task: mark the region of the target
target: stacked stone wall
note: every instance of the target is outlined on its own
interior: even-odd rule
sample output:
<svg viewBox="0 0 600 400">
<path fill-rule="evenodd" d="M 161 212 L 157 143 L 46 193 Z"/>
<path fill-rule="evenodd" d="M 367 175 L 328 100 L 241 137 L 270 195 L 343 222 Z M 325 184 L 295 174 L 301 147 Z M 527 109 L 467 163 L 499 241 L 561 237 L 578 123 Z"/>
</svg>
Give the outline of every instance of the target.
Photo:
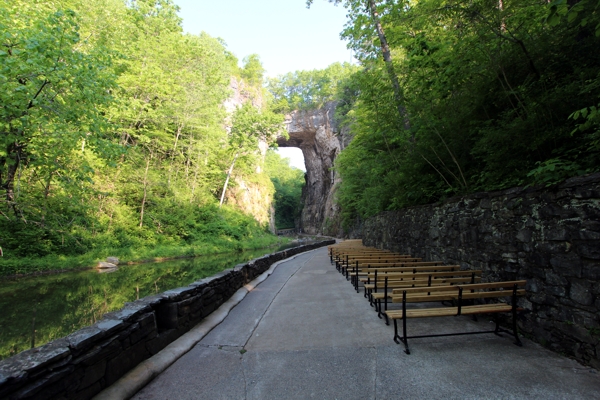
<svg viewBox="0 0 600 400">
<path fill-rule="evenodd" d="M 475 194 L 461 198 L 454 198 L 442 203 L 387 212 L 366 220 L 358 234 L 362 235 L 364 244 L 409 254 L 429 260 L 442 260 L 449 264 L 460 264 L 463 268 L 483 270 L 483 281 L 527 279 L 528 296 L 520 303 L 525 309 L 520 324 L 522 331 L 544 345 L 556 351 L 573 357 L 585 364 L 600 369 L 600 173 L 584 177 L 573 178 L 553 188 L 517 188 L 496 192 Z"/>
<path fill-rule="evenodd" d="M 0 361 L 0 399 L 51 399 L 55 398 L 74 399 L 89 399 L 113 383 L 138 364 L 158 352 L 189 330 L 231 297 L 240 288 L 267 270 L 274 263 L 302 252 L 335 243 L 334 239 L 297 247 L 262 257 L 181 288 L 174 289 L 126 304 L 122 309 L 105 315 L 98 323 L 75 332 L 67 337 L 56 340 L 40 347 L 23 352 L 13 357 Z"/>
</svg>

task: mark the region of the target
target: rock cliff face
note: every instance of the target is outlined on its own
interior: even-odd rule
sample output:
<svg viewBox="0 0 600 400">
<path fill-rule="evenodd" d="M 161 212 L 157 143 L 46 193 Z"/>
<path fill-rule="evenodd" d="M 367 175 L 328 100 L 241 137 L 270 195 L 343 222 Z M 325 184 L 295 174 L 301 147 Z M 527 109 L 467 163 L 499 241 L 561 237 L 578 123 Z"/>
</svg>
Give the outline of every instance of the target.
<svg viewBox="0 0 600 400">
<path fill-rule="evenodd" d="M 320 109 L 305 111 L 295 111 L 288 115 L 286 122 L 289 139 L 281 137 L 277 140 L 279 147 L 297 147 L 301 149 L 305 158 L 306 170 L 306 185 L 303 192 L 303 198 L 304 208 L 301 216 L 300 227 L 304 233 L 337 235 L 340 231 L 339 214 L 339 208 L 334 202 L 334 197 L 337 186 L 340 182 L 340 178 L 332 169 L 336 157 L 349 141 L 348 135 L 340 130 L 334 120 L 335 102 L 330 102 Z"/>
<path fill-rule="evenodd" d="M 246 181 L 243 177 L 236 174 L 235 168 L 232 178 L 234 184 L 229 187 L 226 194 L 227 203 L 235 206 L 243 211 L 252 215 L 259 223 L 268 225 L 271 231 L 275 233 L 275 225 L 273 204 L 273 194 L 263 185 L 256 183 Z M 231 97 L 224 103 L 224 107 L 228 115 L 232 115 L 236 108 L 241 107 L 243 103 L 250 102 L 255 107 L 260 108 L 263 103 L 262 95 L 258 92 L 249 87 L 242 81 L 232 77 L 230 83 L 230 87 L 232 91 Z M 265 142 L 259 143 L 259 149 L 263 157 L 266 153 L 268 146 Z M 257 172 L 260 172 L 260 168 L 257 168 Z"/>
</svg>

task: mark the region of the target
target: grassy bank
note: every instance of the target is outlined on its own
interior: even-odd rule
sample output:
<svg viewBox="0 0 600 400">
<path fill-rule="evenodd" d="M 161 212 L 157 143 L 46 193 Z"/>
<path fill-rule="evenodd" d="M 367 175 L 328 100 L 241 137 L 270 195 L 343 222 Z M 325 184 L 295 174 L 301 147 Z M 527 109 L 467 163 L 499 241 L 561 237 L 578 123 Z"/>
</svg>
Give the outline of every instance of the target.
<svg viewBox="0 0 600 400">
<path fill-rule="evenodd" d="M 84 254 L 76 256 L 57 255 L 53 254 L 41 257 L 24 257 L 14 258 L 4 257 L 0 259 L 0 276 L 6 276 L 22 274 L 33 274 L 46 271 L 65 270 L 87 267 L 91 267 L 110 256 L 118 257 L 121 263 L 148 261 L 155 261 L 165 259 L 181 257 L 191 257 L 244 251 L 265 248 L 289 242 L 292 239 L 279 237 L 266 233 L 260 236 L 249 239 L 238 241 L 226 238 L 215 238 L 209 241 L 200 242 L 189 244 L 185 243 L 165 245 L 160 245 L 153 247 L 121 248 L 112 248 L 96 249 Z"/>
<path fill-rule="evenodd" d="M 193 207 L 174 209 L 163 220 L 160 230 L 153 226 L 136 227 L 132 222 L 115 224 L 108 229 L 94 231 L 84 226 L 76 226 L 67 234 L 59 233 L 50 226 L 44 227 L 21 224 L 9 224 L 5 221 L 0 221 L 0 238 L 2 238 L 3 257 L 0 257 L 0 276 L 90 267 L 110 256 L 118 257 L 123 263 L 140 261 L 237 252 L 262 248 L 285 243 L 286 239 L 275 236 L 250 216 L 228 207 L 218 208 L 209 206 L 201 208 Z"/>
<path fill-rule="evenodd" d="M 254 250 L 287 243 L 290 239 L 282 238 L 268 234 L 241 241 L 232 240 L 225 238 L 218 238 L 208 241 L 189 244 L 185 243 L 166 245 L 160 245 L 153 247 L 123 248 L 111 248 L 97 249 L 81 255 L 76 256 L 54 255 L 54 254 L 41 257 L 27 257 L 13 258 L 3 257 L 0 261 L 0 276 L 7 276 L 21 274 L 31 274 L 48 271 L 74 269 L 94 266 L 99 261 L 103 261 L 109 256 L 118 257 L 121 263 L 152 261 L 182 257 L 190 257 Z"/>
</svg>

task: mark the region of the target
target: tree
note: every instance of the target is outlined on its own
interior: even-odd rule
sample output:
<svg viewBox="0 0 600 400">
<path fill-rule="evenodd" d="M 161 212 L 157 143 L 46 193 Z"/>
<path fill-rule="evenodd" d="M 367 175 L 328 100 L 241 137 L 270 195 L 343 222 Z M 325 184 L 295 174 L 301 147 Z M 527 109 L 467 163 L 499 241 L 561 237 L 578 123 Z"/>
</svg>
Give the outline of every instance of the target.
<svg viewBox="0 0 600 400">
<path fill-rule="evenodd" d="M 301 170 L 290 166 L 288 158 L 282 158 L 278 153 L 273 150 L 269 150 L 266 155 L 265 160 L 265 171 L 271 180 L 275 188 L 274 200 L 275 216 L 275 222 L 277 229 L 293 228 L 302 210 L 302 205 L 301 201 L 302 195 L 302 189 L 305 184 L 305 173 Z"/>
<path fill-rule="evenodd" d="M 78 48 L 80 41 L 78 21 L 74 12 L 70 10 L 51 10 L 45 3 L 34 3 L 0 6 L 0 88 L 0 185 L 5 192 L 7 204 L 18 214 L 17 195 L 13 185 L 23 167 L 40 167 L 50 176 L 68 173 L 67 167 L 78 148 L 91 150 L 102 156 L 114 156 L 118 150 L 111 142 L 107 132 L 108 123 L 103 113 L 113 101 L 110 92 L 114 87 L 114 77 L 110 71 L 111 52 L 103 48 L 85 53 Z M 90 168 L 82 158 L 79 170 L 85 172 L 76 176 L 89 178 Z"/>
<path fill-rule="evenodd" d="M 274 142 L 278 135 L 282 133 L 283 115 L 277 114 L 270 111 L 261 111 L 254 107 L 249 103 L 245 103 L 233 113 L 232 124 L 229 140 L 229 150 L 233 157 L 227 173 L 220 200 L 220 207 L 223 203 L 230 177 L 238 157 L 243 157 L 245 162 L 251 161 L 256 155 L 259 150 L 259 142 L 263 142 L 270 145 Z"/>
<path fill-rule="evenodd" d="M 251 54 L 243 59 L 243 66 L 241 70 L 241 74 L 242 78 L 246 80 L 251 86 L 258 86 L 262 85 L 265 70 L 261 63 L 259 56 L 256 54 Z"/>
<path fill-rule="evenodd" d="M 364 68 L 345 82 L 343 115 L 350 115 L 353 140 L 335 162 L 342 179 L 338 198 L 346 221 L 375 214 L 384 210 L 435 201 L 448 196 L 536 183 L 553 184 L 567 177 L 599 170 L 598 119 L 596 110 L 600 91 L 598 69 L 600 58 L 593 49 L 598 46 L 600 21 L 597 0 L 537 2 L 518 0 L 507 2 L 480 0 L 466 2 L 457 0 L 382 1 L 370 0 L 334 0 L 348 9 L 349 21 L 342 33 Z M 410 131 L 405 118 L 399 120 L 399 103 L 410 118 Z M 393 74 L 397 77 L 401 96 L 396 91 Z"/>
<path fill-rule="evenodd" d="M 399 117 L 405 129 L 409 129 L 410 125 L 404 102 L 404 97 L 399 80 L 398 76 L 395 71 L 391 50 L 388 41 L 383 25 L 380 18 L 380 13 L 375 0 L 328 0 L 336 5 L 343 2 L 344 6 L 348 9 L 352 24 L 343 32 L 343 37 L 350 39 L 350 46 L 357 50 L 366 48 L 365 43 L 371 41 L 372 34 L 372 29 L 376 32 L 380 45 L 380 51 L 386 66 L 388 77 L 392 85 L 394 93 L 394 98 L 398 112 Z M 371 32 L 365 29 L 365 14 L 368 15 L 369 22 L 366 26 Z M 308 8 L 312 4 L 313 0 L 307 0 Z"/>
<path fill-rule="evenodd" d="M 338 89 L 343 81 L 349 77 L 352 73 L 356 72 L 359 68 L 348 63 L 334 63 L 322 70 L 298 71 L 292 72 L 273 78 L 268 79 L 267 88 L 273 96 L 272 109 L 276 112 L 288 113 L 292 110 L 301 110 L 318 108 L 323 106 L 326 102 L 336 100 L 341 96 Z"/>
</svg>

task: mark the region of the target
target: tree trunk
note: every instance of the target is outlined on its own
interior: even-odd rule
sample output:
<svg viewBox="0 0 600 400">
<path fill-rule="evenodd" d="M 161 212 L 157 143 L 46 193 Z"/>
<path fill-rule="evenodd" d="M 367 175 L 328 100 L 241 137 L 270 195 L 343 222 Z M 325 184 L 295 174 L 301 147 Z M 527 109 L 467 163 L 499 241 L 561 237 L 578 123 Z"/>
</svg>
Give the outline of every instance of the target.
<svg viewBox="0 0 600 400">
<path fill-rule="evenodd" d="M 183 127 L 183 125 L 182 124 L 178 124 L 177 129 L 176 136 L 172 153 L 171 158 L 171 160 L 169 170 L 168 182 L 167 183 L 169 187 L 170 185 L 172 176 L 174 159 L 175 157 L 175 153 L 180 135 L 181 135 L 181 131 Z"/>
<path fill-rule="evenodd" d="M 4 157 L 4 165 L 8 164 L 7 167 L 6 180 L 1 183 L 6 192 L 6 197 L 7 205 L 12 208 L 14 213 L 17 218 L 19 217 L 19 211 L 16 204 L 16 200 L 14 190 L 14 183 L 19 167 L 21 159 L 21 152 L 20 154 L 21 147 L 16 142 L 8 146 L 6 159 Z M 10 163 L 6 162 L 10 159 Z"/>
<path fill-rule="evenodd" d="M 380 42 L 382 52 L 388 74 L 393 86 L 394 92 L 394 97 L 399 114 L 405 129 L 409 129 L 410 125 L 403 103 L 404 98 L 401 89 L 398 78 L 394 70 L 390 48 L 376 8 L 375 0 L 368 0 L 368 4 L 373 22 L 375 26 Z"/>
<path fill-rule="evenodd" d="M 200 166 L 199 168 L 201 154 L 201 150 L 199 148 L 197 155 L 197 157 L 195 166 L 194 177 L 192 183 L 191 194 L 190 199 L 190 203 L 192 203 L 194 199 L 195 190 L 196 190 L 199 171 Z"/>
<path fill-rule="evenodd" d="M 150 156 L 147 160 L 144 177 L 144 190 L 142 202 L 141 207 L 140 218 L 140 222 L 139 227 L 141 228 L 143 227 L 143 223 L 145 204 L 147 196 L 147 179 L 150 161 L 150 160 L 152 156 Z"/>
<path fill-rule="evenodd" d="M 222 206 L 224 199 L 229 180 L 234 167 L 234 165 L 238 156 L 238 153 L 236 153 L 233 160 L 228 172 L 224 185 L 220 201 L 219 209 Z"/>
</svg>

